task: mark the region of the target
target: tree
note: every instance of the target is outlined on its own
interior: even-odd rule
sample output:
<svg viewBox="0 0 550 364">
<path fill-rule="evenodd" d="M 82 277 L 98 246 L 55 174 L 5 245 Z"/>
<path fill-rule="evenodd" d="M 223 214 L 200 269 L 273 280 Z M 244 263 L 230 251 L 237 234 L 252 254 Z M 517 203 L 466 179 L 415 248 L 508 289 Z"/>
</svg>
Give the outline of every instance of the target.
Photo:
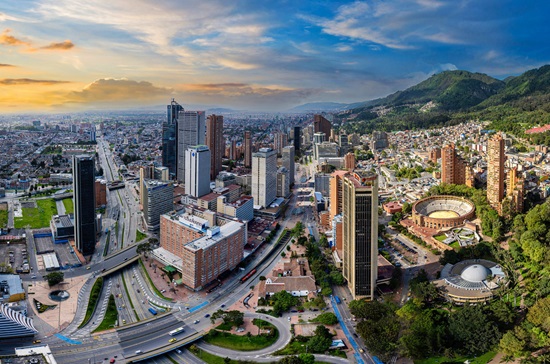
<svg viewBox="0 0 550 364">
<path fill-rule="evenodd" d="M 529 353 L 525 350 L 526 346 L 526 341 L 519 338 L 514 334 L 514 331 L 509 331 L 504 334 L 499 343 L 499 350 L 504 354 L 509 357 L 521 357 L 526 355 Z"/>
<path fill-rule="evenodd" d="M 13 268 L 9 264 L 2 262 L 0 264 L 0 273 L 11 274 L 15 273 L 14 272 Z"/>
<path fill-rule="evenodd" d="M 223 360 L 225 364 L 229 364 L 231 361 L 232 360 L 228 357 L 225 357 Z"/>
<path fill-rule="evenodd" d="M 259 281 L 265 281 L 266 279 L 266 277 L 264 276 L 260 276 L 259 279 Z"/>
<path fill-rule="evenodd" d="M 487 319 L 480 306 L 465 306 L 450 315 L 448 328 L 450 332 L 454 348 L 460 353 L 465 354 L 477 354 L 484 353 L 497 344 L 501 336 L 496 325 Z"/>
<path fill-rule="evenodd" d="M 312 354 L 306 353 L 302 353 L 298 356 L 301 361 L 302 364 L 314 364 L 315 362 L 315 356 Z"/>
<path fill-rule="evenodd" d="M 272 298 L 275 302 L 273 307 L 273 311 L 279 314 L 280 313 L 287 311 L 293 306 L 294 306 L 298 303 L 298 299 L 286 291 L 281 291 L 274 294 Z"/>
<path fill-rule="evenodd" d="M 422 282 L 411 286 L 411 290 L 415 297 L 424 303 L 429 303 L 435 300 L 439 296 L 439 292 L 437 288 L 433 283 L 429 282 Z"/>
<path fill-rule="evenodd" d="M 302 363 L 301 359 L 297 356 L 286 356 L 277 362 L 280 364 L 302 364 Z"/>
<path fill-rule="evenodd" d="M 545 297 L 547 298 L 539 299 L 529 310 L 527 316 L 528 321 L 535 325 L 539 326 L 548 333 L 550 332 L 550 297 Z"/>
<path fill-rule="evenodd" d="M 326 312 L 319 315 L 315 318 L 309 321 L 319 323 L 326 325 L 333 325 L 337 323 L 338 323 L 338 319 L 334 313 L 330 312 Z"/>
<path fill-rule="evenodd" d="M 211 322 L 214 323 L 216 319 L 221 318 L 225 324 L 232 324 L 232 326 L 240 326 L 244 324 L 244 313 L 237 310 L 225 311 L 220 309 L 213 313 L 210 318 Z"/>
<path fill-rule="evenodd" d="M 330 272 L 330 276 L 331 282 L 335 285 L 343 285 L 345 281 L 345 280 L 342 274 L 337 270 L 334 270 Z"/>
<path fill-rule="evenodd" d="M 57 272 L 52 272 L 44 276 L 45 280 L 47 281 L 49 286 L 51 287 L 64 281 L 64 274 L 63 272 L 55 271 Z"/>
</svg>

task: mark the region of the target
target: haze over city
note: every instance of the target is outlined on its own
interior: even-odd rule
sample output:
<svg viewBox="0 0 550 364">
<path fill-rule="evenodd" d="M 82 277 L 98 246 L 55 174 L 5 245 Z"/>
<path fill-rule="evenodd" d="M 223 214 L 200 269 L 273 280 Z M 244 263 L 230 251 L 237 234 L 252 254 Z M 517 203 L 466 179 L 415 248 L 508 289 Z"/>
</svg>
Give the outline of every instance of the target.
<svg viewBox="0 0 550 364">
<path fill-rule="evenodd" d="M 500 79 L 543 65 L 550 60 L 550 51 L 546 42 L 548 3 L 531 1 L 322 1 L 279 1 L 275 2 L 209 1 L 42 0 L 38 1 L 8 1 L 0 4 L 0 113 L 35 112 L 64 112 L 101 109 L 118 109 L 162 105 L 173 96 L 185 105 L 207 105 L 246 110 L 283 111 L 303 103 L 320 101 L 355 102 L 377 98 L 413 85 L 440 71 L 459 69 L 485 73 Z"/>
</svg>

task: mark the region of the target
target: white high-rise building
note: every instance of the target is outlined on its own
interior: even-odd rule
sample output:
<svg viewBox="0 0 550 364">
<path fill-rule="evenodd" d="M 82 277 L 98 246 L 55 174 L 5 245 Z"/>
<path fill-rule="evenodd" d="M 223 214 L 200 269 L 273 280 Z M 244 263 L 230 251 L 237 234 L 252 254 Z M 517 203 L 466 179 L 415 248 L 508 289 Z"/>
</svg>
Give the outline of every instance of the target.
<svg viewBox="0 0 550 364">
<path fill-rule="evenodd" d="M 200 197 L 210 193 L 210 174 L 211 152 L 207 146 L 203 145 L 197 145 L 187 149 L 185 155 L 186 171 L 184 182 L 185 180 L 185 190 L 186 194 L 196 197 Z"/>
<path fill-rule="evenodd" d="M 276 199 L 277 185 L 277 152 L 269 148 L 262 148 L 257 152 L 252 154 L 252 195 L 254 199 L 254 204 L 267 208 Z"/>
<path fill-rule="evenodd" d="M 187 149 L 194 146 L 205 144 L 205 135 L 206 131 L 205 120 L 205 111 L 180 111 L 178 115 L 177 126 L 177 131 L 178 135 L 177 142 L 177 156 L 178 160 L 177 165 L 177 181 L 185 181 L 186 171 L 186 167 L 185 158 Z"/>
<path fill-rule="evenodd" d="M 288 170 L 289 174 L 289 185 L 293 185 L 294 183 L 295 169 L 295 147 L 293 146 L 287 146 L 282 149 L 282 166 L 286 168 Z"/>
</svg>

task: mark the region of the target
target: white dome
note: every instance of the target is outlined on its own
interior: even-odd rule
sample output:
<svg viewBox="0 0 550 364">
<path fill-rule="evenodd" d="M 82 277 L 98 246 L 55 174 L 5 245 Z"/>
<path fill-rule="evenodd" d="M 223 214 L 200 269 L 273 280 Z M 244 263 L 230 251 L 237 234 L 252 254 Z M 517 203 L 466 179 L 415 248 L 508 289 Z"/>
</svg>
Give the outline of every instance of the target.
<svg viewBox="0 0 550 364">
<path fill-rule="evenodd" d="M 463 270 L 461 274 L 461 278 L 467 281 L 472 282 L 481 282 L 487 279 L 487 277 L 489 273 L 488 269 L 482 265 L 478 264 L 474 264 L 467 267 Z"/>
</svg>

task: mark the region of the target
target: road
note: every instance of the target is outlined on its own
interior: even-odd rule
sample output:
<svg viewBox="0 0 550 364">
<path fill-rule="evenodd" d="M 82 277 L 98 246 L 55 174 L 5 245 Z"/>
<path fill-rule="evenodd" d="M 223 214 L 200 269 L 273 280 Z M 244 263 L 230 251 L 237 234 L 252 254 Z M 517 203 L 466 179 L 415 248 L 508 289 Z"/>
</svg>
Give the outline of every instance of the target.
<svg viewBox="0 0 550 364">
<path fill-rule="evenodd" d="M 127 321 L 127 325 L 118 328 L 115 332 L 97 335 L 92 340 L 84 339 L 81 345 L 67 347 L 66 343 L 54 337 L 43 340 L 44 343 L 49 343 L 55 355 L 58 355 L 69 363 L 78 362 L 71 356 L 75 351 L 92 353 L 100 352 L 121 358 L 134 355 L 136 350 L 148 351 L 168 345 L 168 337 L 160 334 L 181 326 L 186 327 L 186 335 L 177 339 L 182 340 L 190 334 L 211 328 L 210 321 L 203 318 L 206 313 L 210 314 L 219 308 L 222 303 L 229 306 L 238 301 L 249 292 L 249 286 L 257 284 L 259 280 L 259 276 L 272 269 L 280 258 L 281 251 L 285 248 L 285 243 L 278 247 L 274 245 L 272 249 L 276 249 L 271 258 L 246 284 L 240 284 L 239 280 L 246 272 L 239 272 L 232 283 L 226 285 L 217 290 L 215 294 L 210 295 L 208 303 L 202 308 L 193 312 L 185 310 L 179 311 L 183 305 L 173 304 L 173 311 L 165 315 L 133 324 L 127 319 L 133 314 L 128 309 L 128 301 L 119 305 L 126 304 L 124 316 Z M 87 273 L 86 268 L 76 269 L 73 274 L 91 273 L 95 275 L 99 274 L 104 270 L 109 270 L 127 261 L 136 255 L 134 246 L 110 256 L 104 261 L 95 265 Z M 140 285 L 140 293 L 135 287 L 142 279 L 139 274 L 131 274 L 135 281 L 129 281 L 128 273 L 123 273 L 130 295 L 128 299 L 132 301 L 140 319 L 145 312 L 137 303 L 142 292 L 149 299 L 156 299 L 155 295 L 150 291 L 147 285 Z M 280 223 L 281 228 L 273 240 L 275 242 L 295 216 L 290 214 Z M 266 253 L 265 249 L 248 267 L 253 267 L 257 265 Z M 293 210 L 296 200 L 292 197 L 289 211 Z M 115 277 L 115 291 L 123 287 L 116 287 L 118 281 Z M 112 339 L 104 340 L 105 335 Z M 197 324 L 193 324 L 196 320 L 200 320 Z"/>
</svg>

